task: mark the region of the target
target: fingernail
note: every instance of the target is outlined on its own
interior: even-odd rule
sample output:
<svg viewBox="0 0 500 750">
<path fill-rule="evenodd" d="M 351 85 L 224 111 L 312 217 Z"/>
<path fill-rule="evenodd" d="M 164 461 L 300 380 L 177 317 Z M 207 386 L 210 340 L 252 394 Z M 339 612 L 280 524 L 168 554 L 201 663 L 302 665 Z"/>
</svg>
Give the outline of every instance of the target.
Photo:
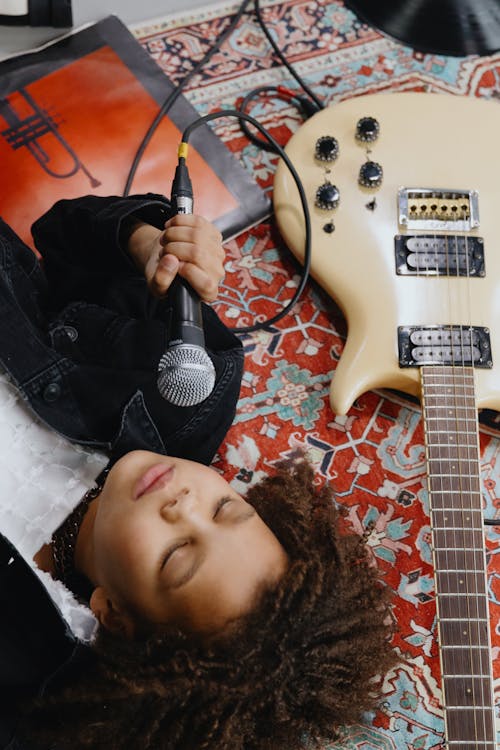
<svg viewBox="0 0 500 750">
<path fill-rule="evenodd" d="M 167 254 L 162 257 L 161 263 L 162 267 L 169 271 L 173 271 L 177 269 L 177 265 L 178 265 L 177 261 L 174 256 L 170 254 Z"/>
</svg>

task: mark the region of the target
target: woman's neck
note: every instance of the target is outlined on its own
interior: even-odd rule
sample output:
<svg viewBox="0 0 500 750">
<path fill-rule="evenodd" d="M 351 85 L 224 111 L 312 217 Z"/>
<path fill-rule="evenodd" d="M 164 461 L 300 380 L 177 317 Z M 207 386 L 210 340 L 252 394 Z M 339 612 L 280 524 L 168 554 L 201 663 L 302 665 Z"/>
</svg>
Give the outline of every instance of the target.
<svg viewBox="0 0 500 750">
<path fill-rule="evenodd" d="M 76 569 L 88 578 L 91 582 L 95 583 L 93 560 L 93 531 L 94 521 L 98 506 L 99 500 L 99 495 L 90 503 L 81 524 L 77 537 L 74 556 Z M 55 571 L 52 548 L 51 544 L 44 544 L 33 557 L 34 561 L 38 568 L 49 573 L 54 577 Z"/>
<path fill-rule="evenodd" d="M 93 535 L 94 523 L 100 500 L 100 494 L 92 500 L 84 517 L 79 530 L 76 542 L 74 559 L 76 569 L 85 576 L 90 581 L 95 584 L 94 550 Z"/>
<path fill-rule="evenodd" d="M 33 557 L 34 561 L 39 569 L 47 572 L 53 575 L 54 573 L 54 565 L 51 544 L 44 544 Z"/>
</svg>

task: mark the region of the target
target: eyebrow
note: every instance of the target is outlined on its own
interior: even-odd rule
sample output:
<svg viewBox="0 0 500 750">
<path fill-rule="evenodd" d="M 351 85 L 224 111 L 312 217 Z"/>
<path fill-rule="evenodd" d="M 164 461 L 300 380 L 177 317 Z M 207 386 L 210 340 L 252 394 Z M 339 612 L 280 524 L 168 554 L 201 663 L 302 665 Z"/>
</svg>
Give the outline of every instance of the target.
<svg viewBox="0 0 500 750">
<path fill-rule="evenodd" d="M 177 580 L 167 585 L 167 590 L 178 589 L 187 584 L 195 575 L 205 560 L 205 555 L 201 555 L 194 561 L 192 566 Z M 250 506 L 250 508 L 242 513 L 235 517 L 233 522 L 236 524 L 240 524 L 257 515 L 256 509 Z"/>
</svg>

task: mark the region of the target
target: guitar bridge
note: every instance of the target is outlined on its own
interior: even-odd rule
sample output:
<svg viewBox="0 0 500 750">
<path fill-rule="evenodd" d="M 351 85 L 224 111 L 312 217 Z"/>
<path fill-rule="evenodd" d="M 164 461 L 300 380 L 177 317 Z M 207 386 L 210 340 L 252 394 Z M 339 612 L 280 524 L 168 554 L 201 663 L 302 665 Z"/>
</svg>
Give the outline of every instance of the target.
<svg viewBox="0 0 500 750">
<path fill-rule="evenodd" d="M 421 188 L 401 188 L 398 192 L 398 205 L 399 225 L 408 229 L 420 231 L 469 231 L 479 226 L 478 192 L 474 190 L 460 190 Z"/>
<path fill-rule="evenodd" d="M 428 326 L 398 326 L 399 367 L 416 367 L 426 365 L 450 365 L 481 368 L 492 368 L 491 346 L 489 330 L 485 327 L 438 325 Z"/>
</svg>

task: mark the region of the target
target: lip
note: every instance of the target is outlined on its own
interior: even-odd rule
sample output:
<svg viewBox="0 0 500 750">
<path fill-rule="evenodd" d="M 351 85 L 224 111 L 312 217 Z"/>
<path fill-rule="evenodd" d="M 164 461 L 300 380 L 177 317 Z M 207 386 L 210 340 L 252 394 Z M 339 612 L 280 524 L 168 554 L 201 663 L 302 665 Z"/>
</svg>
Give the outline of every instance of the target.
<svg viewBox="0 0 500 750">
<path fill-rule="evenodd" d="M 135 485 L 133 494 L 134 500 L 136 500 L 167 485 L 170 481 L 174 471 L 174 467 L 163 464 L 156 464 L 148 469 L 140 478 Z"/>
</svg>

